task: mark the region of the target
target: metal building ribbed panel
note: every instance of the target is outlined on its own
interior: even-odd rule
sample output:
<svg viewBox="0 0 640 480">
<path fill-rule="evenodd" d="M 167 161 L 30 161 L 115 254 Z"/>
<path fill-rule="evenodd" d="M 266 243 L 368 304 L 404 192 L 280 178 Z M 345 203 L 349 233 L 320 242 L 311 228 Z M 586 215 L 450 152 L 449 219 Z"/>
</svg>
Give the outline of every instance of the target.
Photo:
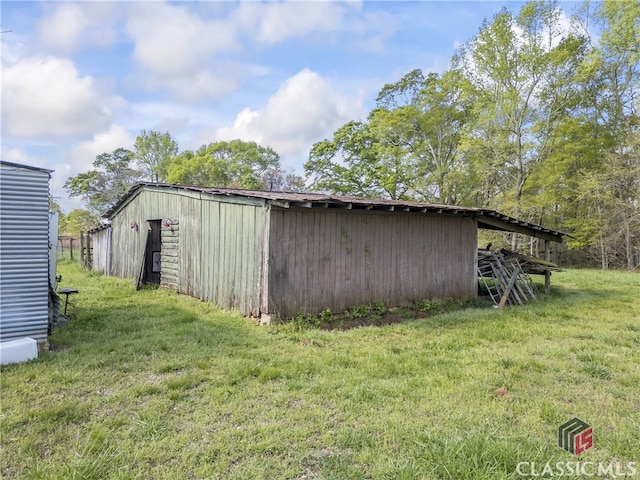
<svg viewBox="0 0 640 480">
<path fill-rule="evenodd" d="M 31 337 L 42 343 L 47 341 L 48 323 L 49 273 L 49 207 L 48 203 L 50 171 L 31 167 L 0 162 L 0 342 L 18 338 Z"/>
</svg>

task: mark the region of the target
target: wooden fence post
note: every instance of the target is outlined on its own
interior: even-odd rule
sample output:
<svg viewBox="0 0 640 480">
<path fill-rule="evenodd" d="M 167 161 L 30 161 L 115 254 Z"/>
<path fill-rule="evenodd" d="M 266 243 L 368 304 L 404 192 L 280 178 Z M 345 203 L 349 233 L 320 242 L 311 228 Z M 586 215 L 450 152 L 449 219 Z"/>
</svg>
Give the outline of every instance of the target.
<svg viewBox="0 0 640 480">
<path fill-rule="evenodd" d="M 84 245 L 84 232 L 80 230 L 80 262 L 83 267 L 84 267 L 85 263 L 84 254 L 85 254 Z"/>
<path fill-rule="evenodd" d="M 91 239 L 90 234 L 87 230 L 86 235 L 86 243 L 85 241 L 86 247 L 85 266 L 87 269 L 91 269 L 92 263 L 92 262 Z"/>
<path fill-rule="evenodd" d="M 545 268 L 545 283 L 544 288 L 545 294 L 549 295 L 551 292 L 551 271 Z M 548 240 L 544 240 L 545 260 L 550 261 L 551 259 L 550 244 Z"/>
</svg>

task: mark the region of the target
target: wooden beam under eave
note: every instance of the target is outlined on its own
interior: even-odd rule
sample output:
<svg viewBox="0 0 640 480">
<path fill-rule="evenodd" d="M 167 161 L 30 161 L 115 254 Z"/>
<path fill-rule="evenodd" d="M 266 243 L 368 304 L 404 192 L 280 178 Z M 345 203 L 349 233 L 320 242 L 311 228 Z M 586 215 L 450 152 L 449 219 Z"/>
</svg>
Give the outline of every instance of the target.
<svg viewBox="0 0 640 480">
<path fill-rule="evenodd" d="M 547 232 L 539 231 L 533 228 L 511 223 L 510 222 L 487 216 L 479 216 L 477 220 L 481 229 L 483 224 L 490 226 L 500 230 L 518 233 L 559 243 L 563 243 L 562 235 L 558 235 Z"/>
<path fill-rule="evenodd" d="M 289 208 L 290 206 L 290 202 L 286 201 L 274 200 L 270 200 L 270 203 L 275 206 L 277 206 L 283 208 Z"/>
</svg>

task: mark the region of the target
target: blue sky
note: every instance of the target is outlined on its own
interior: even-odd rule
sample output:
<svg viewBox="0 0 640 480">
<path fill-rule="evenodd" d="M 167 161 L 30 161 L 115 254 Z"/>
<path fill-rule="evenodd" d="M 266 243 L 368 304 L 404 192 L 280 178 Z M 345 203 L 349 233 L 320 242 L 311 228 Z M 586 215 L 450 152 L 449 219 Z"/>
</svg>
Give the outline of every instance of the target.
<svg viewBox="0 0 640 480">
<path fill-rule="evenodd" d="M 521 3 L 453 1 L 373 2 L 148 2 L 2 2 L 2 160 L 54 169 L 51 191 L 67 213 L 81 204 L 68 198 L 62 184 L 72 175 L 89 170 L 96 155 L 121 147 L 130 148 L 141 129 L 169 131 L 178 142 L 180 150 L 195 149 L 208 142 L 237 138 L 256 141 L 277 150 L 284 167 L 300 174 L 311 145 L 328 137 L 348 120 L 365 118 L 381 88 L 415 68 L 442 73 L 458 46 L 475 36 L 484 18 L 490 19 L 504 6 L 517 13 Z"/>
</svg>

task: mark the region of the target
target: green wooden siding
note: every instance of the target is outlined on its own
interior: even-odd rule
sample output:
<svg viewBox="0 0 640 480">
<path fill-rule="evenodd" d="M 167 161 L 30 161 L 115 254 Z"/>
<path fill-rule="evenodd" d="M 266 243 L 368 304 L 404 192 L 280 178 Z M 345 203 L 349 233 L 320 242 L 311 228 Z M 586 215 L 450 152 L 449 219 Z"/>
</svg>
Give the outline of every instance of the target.
<svg viewBox="0 0 640 480">
<path fill-rule="evenodd" d="M 213 302 L 225 308 L 236 309 L 245 315 L 259 315 L 261 287 L 262 236 L 266 209 L 262 200 L 220 198 L 205 194 L 178 189 L 145 186 L 122 207 L 112 219 L 112 251 L 111 274 L 122 277 L 136 279 L 144 249 L 146 220 L 171 220 L 174 228 L 164 226 L 162 230 L 163 242 L 161 284 L 200 299 Z M 130 224 L 135 221 L 139 229 L 132 229 Z"/>
<path fill-rule="evenodd" d="M 144 249 L 146 220 L 171 220 L 172 227 L 162 226 L 162 261 L 161 285 L 254 317 L 264 312 L 290 318 L 299 312 L 318 313 L 327 307 L 334 311 L 341 311 L 355 305 L 380 301 L 390 306 L 430 298 L 464 298 L 476 295 L 476 258 L 477 224 L 473 218 L 450 213 L 434 214 L 301 207 L 279 208 L 260 198 L 214 195 L 177 188 L 144 185 L 113 215 L 111 274 L 136 279 Z M 132 221 L 139 225 L 137 230 L 130 227 Z"/>
<path fill-rule="evenodd" d="M 355 305 L 381 301 L 388 305 L 399 305 L 406 301 L 433 298 L 466 298 L 476 295 L 475 257 L 478 227 L 473 219 L 456 215 L 432 215 L 392 212 L 387 213 L 347 210 L 309 209 L 279 209 L 273 208 L 270 217 L 269 274 L 269 312 L 286 317 L 294 316 L 298 312 L 317 313 L 328 307 L 337 312 Z"/>
<path fill-rule="evenodd" d="M 208 219 L 208 223 L 203 222 L 201 242 L 202 248 L 202 298 L 225 307 L 239 310 L 246 315 L 258 316 L 260 309 L 262 241 L 262 225 L 265 220 L 266 209 L 262 206 L 226 203 L 203 198 L 202 207 L 203 217 Z"/>
</svg>

